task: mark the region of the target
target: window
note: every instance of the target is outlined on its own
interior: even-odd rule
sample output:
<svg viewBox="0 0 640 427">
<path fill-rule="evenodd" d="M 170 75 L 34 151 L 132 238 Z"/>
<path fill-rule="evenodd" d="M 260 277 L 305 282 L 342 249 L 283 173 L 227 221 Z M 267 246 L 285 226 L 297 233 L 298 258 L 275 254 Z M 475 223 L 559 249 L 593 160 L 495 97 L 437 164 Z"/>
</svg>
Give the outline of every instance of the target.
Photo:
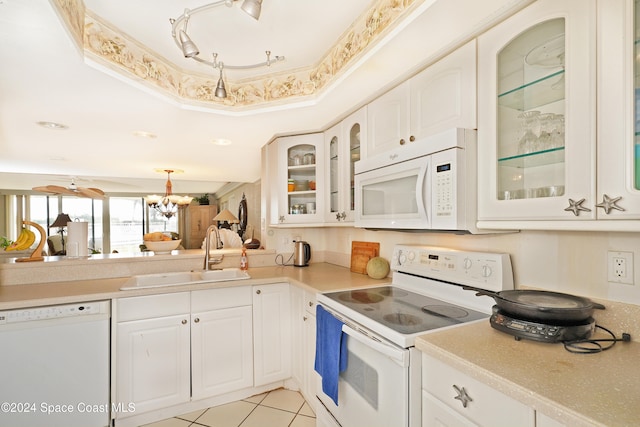
<svg viewBox="0 0 640 427">
<path fill-rule="evenodd" d="M 139 252 L 144 233 L 156 231 L 171 232 L 178 232 L 178 217 L 177 215 L 167 220 L 154 209 L 149 209 L 141 197 L 109 197 L 110 238 L 110 247 L 111 251 L 124 252 Z M 144 218 L 148 212 L 148 218 Z"/>
</svg>

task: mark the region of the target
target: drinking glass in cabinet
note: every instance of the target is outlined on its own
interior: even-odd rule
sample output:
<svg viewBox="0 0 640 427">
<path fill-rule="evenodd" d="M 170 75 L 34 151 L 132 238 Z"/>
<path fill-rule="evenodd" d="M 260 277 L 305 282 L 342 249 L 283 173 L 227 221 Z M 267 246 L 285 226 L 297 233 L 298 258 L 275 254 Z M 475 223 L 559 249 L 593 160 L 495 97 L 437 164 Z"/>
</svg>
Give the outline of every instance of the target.
<svg viewBox="0 0 640 427">
<path fill-rule="evenodd" d="M 497 102 L 498 106 L 497 161 L 497 199 L 510 200 L 555 197 L 564 192 L 565 161 L 564 156 L 564 115 L 566 106 L 564 81 L 565 65 L 565 18 L 556 18 L 533 26 L 511 40 L 498 54 L 498 85 Z"/>
</svg>

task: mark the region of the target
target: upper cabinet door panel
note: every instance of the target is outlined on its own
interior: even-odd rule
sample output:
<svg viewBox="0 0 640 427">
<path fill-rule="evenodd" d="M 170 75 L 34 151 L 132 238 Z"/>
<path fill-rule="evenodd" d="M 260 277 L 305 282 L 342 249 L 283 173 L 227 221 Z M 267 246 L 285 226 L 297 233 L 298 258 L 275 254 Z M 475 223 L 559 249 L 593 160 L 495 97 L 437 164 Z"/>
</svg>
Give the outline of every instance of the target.
<svg viewBox="0 0 640 427">
<path fill-rule="evenodd" d="M 416 138 L 434 134 L 455 127 L 473 129 L 477 128 L 476 111 L 476 40 L 474 39 L 414 77 L 410 80 L 411 102 L 411 130 L 410 134 Z"/>
<path fill-rule="evenodd" d="M 640 112 L 638 108 L 640 100 L 640 67 L 636 59 L 640 53 L 640 23 L 638 18 L 639 8 L 638 2 L 633 0 L 607 0 L 598 2 L 598 161 L 597 201 L 600 205 L 597 209 L 598 219 L 640 219 Z M 606 203 L 605 196 L 611 200 L 618 199 L 614 205 Z"/>
<path fill-rule="evenodd" d="M 478 38 L 478 185 L 479 203 L 478 215 L 480 220 L 584 220 L 595 219 L 596 152 L 595 115 L 596 106 L 595 85 L 595 0 L 539 0 Z"/>
<path fill-rule="evenodd" d="M 367 124 L 368 128 L 367 149 L 367 157 L 374 156 L 399 146 L 402 141 L 406 141 L 409 136 L 409 81 L 403 83 L 371 102 L 367 107 Z"/>
</svg>

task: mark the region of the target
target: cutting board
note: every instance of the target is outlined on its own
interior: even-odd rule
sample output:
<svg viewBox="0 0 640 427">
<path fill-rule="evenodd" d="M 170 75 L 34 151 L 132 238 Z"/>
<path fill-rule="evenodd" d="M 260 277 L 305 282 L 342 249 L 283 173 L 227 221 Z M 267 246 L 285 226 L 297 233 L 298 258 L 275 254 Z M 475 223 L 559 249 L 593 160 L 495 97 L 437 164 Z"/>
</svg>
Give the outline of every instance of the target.
<svg viewBox="0 0 640 427">
<path fill-rule="evenodd" d="M 377 242 L 368 242 L 352 241 L 350 271 L 366 275 L 366 268 L 367 264 L 370 259 L 379 255 L 379 247 L 381 245 Z"/>
</svg>

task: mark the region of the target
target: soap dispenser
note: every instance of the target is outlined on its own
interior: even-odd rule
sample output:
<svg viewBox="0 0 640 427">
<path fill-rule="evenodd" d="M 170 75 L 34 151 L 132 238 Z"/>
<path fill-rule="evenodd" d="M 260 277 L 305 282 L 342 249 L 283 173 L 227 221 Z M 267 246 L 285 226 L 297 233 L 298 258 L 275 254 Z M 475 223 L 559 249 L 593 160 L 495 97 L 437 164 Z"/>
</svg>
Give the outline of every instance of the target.
<svg viewBox="0 0 640 427">
<path fill-rule="evenodd" d="M 240 269 L 243 270 L 247 270 L 248 268 L 248 260 L 245 247 L 243 247 L 242 250 L 240 261 Z"/>
</svg>

